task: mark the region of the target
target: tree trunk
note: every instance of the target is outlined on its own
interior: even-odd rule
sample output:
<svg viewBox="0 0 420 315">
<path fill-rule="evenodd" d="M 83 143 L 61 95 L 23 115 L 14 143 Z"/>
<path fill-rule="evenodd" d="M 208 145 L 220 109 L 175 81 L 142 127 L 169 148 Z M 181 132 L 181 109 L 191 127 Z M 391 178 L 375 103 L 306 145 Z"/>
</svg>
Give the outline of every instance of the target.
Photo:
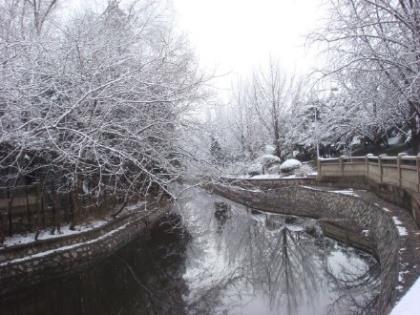
<svg viewBox="0 0 420 315">
<path fill-rule="evenodd" d="M 410 122 L 411 138 L 410 144 L 411 150 L 412 150 L 414 155 L 418 155 L 417 154 L 420 150 L 420 136 L 419 119 L 418 115 L 415 115 L 414 118 L 412 118 Z"/>
<path fill-rule="evenodd" d="M 281 158 L 281 148 L 280 141 L 279 120 L 275 113 L 273 124 L 274 124 L 274 141 L 275 151 L 275 155 Z"/>
</svg>

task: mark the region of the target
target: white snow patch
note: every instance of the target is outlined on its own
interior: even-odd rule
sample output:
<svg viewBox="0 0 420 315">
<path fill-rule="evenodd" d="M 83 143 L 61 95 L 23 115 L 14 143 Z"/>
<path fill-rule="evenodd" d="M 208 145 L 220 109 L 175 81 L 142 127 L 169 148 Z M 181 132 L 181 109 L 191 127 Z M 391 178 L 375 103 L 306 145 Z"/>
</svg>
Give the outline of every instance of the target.
<svg viewBox="0 0 420 315">
<path fill-rule="evenodd" d="M 404 274 L 406 274 L 410 272 L 408 271 L 402 271 L 400 272 L 399 273 L 398 278 L 399 282 L 404 283 Z"/>
<path fill-rule="evenodd" d="M 287 176 L 283 177 L 283 178 L 288 179 L 295 179 L 298 177 L 295 175 L 291 175 Z"/>
<path fill-rule="evenodd" d="M 264 153 L 270 155 L 274 155 L 275 151 L 276 151 L 276 147 L 273 145 L 265 145 L 264 149 Z"/>
<path fill-rule="evenodd" d="M 401 135 L 399 135 L 392 137 L 388 138 L 388 145 L 395 145 L 401 143 Z"/>
<path fill-rule="evenodd" d="M 398 285 L 397 287 L 396 285 L 396 289 L 399 291 L 403 291 L 404 287 L 402 285 Z"/>
<path fill-rule="evenodd" d="M 95 220 L 88 223 L 82 225 L 78 225 L 73 228 L 75 229 L 70 229 L 70 225 L 68 224 L 60 227 L 60 231 L 55 234 L 51 234 L 52 228 L 46 229 L 41 231 L 38 236 L 38 240 L 42 240 L 56 238 L 77 234 L 91 230 L 99 227 L 104 225 L 109 222 L 105 220 Z M 6 237 L 3 243 L 3 247 L 7 247 L 19 245 L 35 242 L 35 238 L 36 232 L 30 232 L 32 233 L 21 234 L 17 234 L 10 237 Z"/>
<path fill-rule="evenodd" d="M 280 170 L 284 171 L 288 171 L 296 169 L 301 167 L 302 165 L 302 164 L 299 160 L 293 159 L 289 159 L 285 161 L 280 165 Z"/>
<path fill-rule="evenodd" d="M 296 232 L 300 232 L 305 230 L 305 227 L 301 225 L 299 225 L 287 224 L 283 227 L 291 231 Z"/>
<path fill-rule="evenodd" d="M 353 137 L 353 138 L 350 144 L 353 145 L 357 145 L 361 144 L 361 141 L 359 137 L 357 136 Z"/>
<path fill-rule="evenodd" d="M 400 236 L 407 236 L 408 234 L 408 233 L 407 229 L 403 226 L 402 227 L 402 222 L 400 221 L 398 217 L 394 216 L 393 215 L 393 220 L 398 230 Z"/>
<path fill-rule="evenodd" d="M 284 178 L 281 175 L 277 174 L 264 174 L 260 175 L 252 176 L 251 179 L 279 179 Z"/>
<path fill-rule="evenodd" d="M 329 192 L 340 194 L 352 196 L 356 197 L 360 197 L 359 195 L 355 193 L 352 189 L 348 189 L 346 190 L 337 190 L 331 191 Z"/>
<path fill-rule="evenodd" d="M 412 137 L 412 132 L 410 129 L 406 134 L 406 139 L 404 143 L 409 143 L 411 141 Z"/>
<path fill-rule="evenodd" d="M 92 244 L 108 237 L 124 229 L 128 226 L 128 222 L 122 226 L 103 235 L 95 239 L 88 241 L 65 246 L 49 250 L 30 255 L 20 258 L 18 258 L 1 263 L 0 262 L 0 267 L 6 266 L 12 264 L 18 263 L 30 260 L 41 257 L 47 256 L 53 253 L 63 252 L 66 251 L 90 244 Z"/>
<path fill-rule="evenodd" d="M 397 226 L 398 231 L 400 236 L 407 236 L 408 234 L 407 230 L 403 227 L 399 226 Z"/>
<path fill-rule="evenodd" d="M 361 258 L 355 257 L 351 257 L 347 256 L 344 252 L 338 251 L 334 251 L 329 254 L 328 259 L 328 263 L 330 270 L 333 274 L 338 275 L 343 274 L 343 272 L 347 272 L 350 274 L 362 274 L 367 271 L 368 268 L 365 262 Z"/>
<path fill-rule="evenodd" d="M 394 223 L 398 225 L 402 225 L 402 223 L 399 219 L 398 217 L 394 216 L 393 219 Z"/>
<path fill-rule="evenodd" d="M 258 161 L 262 163 L 263 165 L 276 163 L 280 163 L 281 161 L 282 160 L 278 157 L 274 155 L 269 154 L 265 154 L 258 158 Z"/>
<path fill-rule="evenodd" d="M 140 201 L 142 202 L 138 202 L 138 203 L 127 206 L 125 209 L 129 211 L 138 210 L 141 208 L 144 208 L 146 203 L 145 201 Z"/>
<path fill-rule="evenodd" d="M 397 304 L 389 315 L 405 315 L 418 314 L 420 307 L 420 298 L 419 300 L 420 292 L 420 277 Z M 402 291 L 402 286 L 398 286 L 397 289 Z"/>
<path fill-rule="evenodd" d="M 300 187 L 311 190 L 316 191 L 321 191 L 323 190 L 310 186 L 301 185 Z"/>
</svg>

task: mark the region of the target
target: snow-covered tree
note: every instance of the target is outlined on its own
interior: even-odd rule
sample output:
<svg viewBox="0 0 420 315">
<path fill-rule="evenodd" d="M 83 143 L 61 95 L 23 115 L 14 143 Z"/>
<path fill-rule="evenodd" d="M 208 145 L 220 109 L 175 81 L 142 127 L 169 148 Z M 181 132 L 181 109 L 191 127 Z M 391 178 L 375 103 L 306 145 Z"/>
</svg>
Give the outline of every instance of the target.
<svg viewBox="0 0 420 315">
<path fill-rule="evenodd" d="M 217 111 L 214 127 L 216 131 L 223 130 L 223 137 L 229 141 L 228 147 L 235 151 L 234 155 L 240 157 L 244 160 L 254 160 L 263 152 L 265 145 L 272 145 L 275 149 L 273 154 L 280 158 L 290 154 L 291 145 L 286 133 L 289 127 L 290 111 L 299 100 L 301 93 L 301 82 L 285 72 L 279 64 L 270 59 L 267 67 L 253 73 L 247 80 L 243 79 L 235 83 L 230 104 L 224 108 Z"/>
<path fill-rule="evenodd" d="M 342 91 L 342 95 L 346 98 L 346 117 L 353 132 L 366 137 L 371 141 L 375 143 L 381 142 L 381 138 L 393 129 L 401 131 L 411 135 L 411 142 L 413 150 L 417 151 L 420 143 L 419 105 L 420 89 L 419 81 L 420 61 L 419 57 L 420 49 L 420 32 L 419 23 L 420 5 L 418 1 L 405 0 L 393 1 L 380 0 L 376 1 L 364 0 L 329 0 L 330 16 L 327 27 L 314 36 L 315 40 L 325 45 L 327 49 L 330 69 L 325 69 L 329 80 L 335 81 Z"/>
<path fill-rule="evenodd" d="M 0 1 L 0 66 L 1 85 L 0 90 L 0 171 L 9 178 L 9 184 L 22 182 L 23 179 L 41 181 L 59 186 L 63 189 L 82 187 L 99 197 L 106 191 L 126 195 L 159 186 L 162 189 L 179 174 L 181 156 L 185 152 L 178 147 L 177 137 L 181 129 L 189 127 L 184 114 L 202 97 L 201 84 L 204 80 L 198 71 L 197 66 L 187 41 L 175 32 L 170 17 L 172 13 L 158 1 L 148 0 L 132 2 L 123 6 L 117 1 L 110 1 L 103 11 L 86 10 L 67 20 L 50 19 L 53 10 L 60 1 L 5 1 Z"/>
</svg>

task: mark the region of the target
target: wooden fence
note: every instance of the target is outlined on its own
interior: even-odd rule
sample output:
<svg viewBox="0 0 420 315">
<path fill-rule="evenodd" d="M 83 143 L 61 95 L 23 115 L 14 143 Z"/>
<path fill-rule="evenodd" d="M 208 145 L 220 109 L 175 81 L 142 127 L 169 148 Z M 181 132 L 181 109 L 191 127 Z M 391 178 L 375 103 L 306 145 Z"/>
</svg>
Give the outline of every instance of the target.
<svg viewBox="0 0 420 315">
<path fill-rule="evenodd" d="M 420 193 L 420 154 L 416 156 L 409 156 L 402 153 L 397 156 L 392 156 L 382 155 L 378 156 L 370 155 L 365 156 L 330 158 L 326 159 L 320 158 L 318 161 L 318 178 L 345 177 L 363 176 L 377 183 L 386 183 L 415 191 Z"/>
<path fill-rule="evenodd" d="M 118 202 L 114 196 L 105 196 L 101 205 L 97 204 L 95 199 L 88 195 L 84 195 L 75 191 L 65 192 L 60 192 L 52 188 L 43 188 L 39 184 L 15 187 L 0 187 L 0 245 L 5 236 L 9 236 L 17 233 L 32 232 L 51 227 L 57 228 L 66 223 L 74 224 L 81 220 L 81 218 L 101 212 L 105 212 L 114 208 Z"/>
</svg>

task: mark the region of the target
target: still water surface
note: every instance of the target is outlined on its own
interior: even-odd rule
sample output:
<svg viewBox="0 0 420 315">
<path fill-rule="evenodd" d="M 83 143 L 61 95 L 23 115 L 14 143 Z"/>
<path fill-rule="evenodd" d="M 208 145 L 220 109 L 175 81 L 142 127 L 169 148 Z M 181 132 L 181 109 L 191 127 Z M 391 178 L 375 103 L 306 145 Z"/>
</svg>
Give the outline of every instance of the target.
<svg viewBox="0 0 420 315">
<path fill-rule="evenodd" d="M 373 257 L 355 249 L 344 246 L 322 235 L 322 231 L 315 220 L 260 213 L 199 190 L 191 190 L 175 206 L 178 216 L 171 216 L 171 220 L 154 229 L 148 239 L 138 239 L 105 261 L 81 272 L 62 279 L 51 281 L 0 299 L 0 314 L 33 315 L 61 314 L 65 315 L 86 314 L 116 315 L 165 314 L 221 314 L 262 315 L 293 314 L 311 315 L 338 314 L 370 314 L 376 299 L 379 286 L 379 265 Z"/>
</svg>

